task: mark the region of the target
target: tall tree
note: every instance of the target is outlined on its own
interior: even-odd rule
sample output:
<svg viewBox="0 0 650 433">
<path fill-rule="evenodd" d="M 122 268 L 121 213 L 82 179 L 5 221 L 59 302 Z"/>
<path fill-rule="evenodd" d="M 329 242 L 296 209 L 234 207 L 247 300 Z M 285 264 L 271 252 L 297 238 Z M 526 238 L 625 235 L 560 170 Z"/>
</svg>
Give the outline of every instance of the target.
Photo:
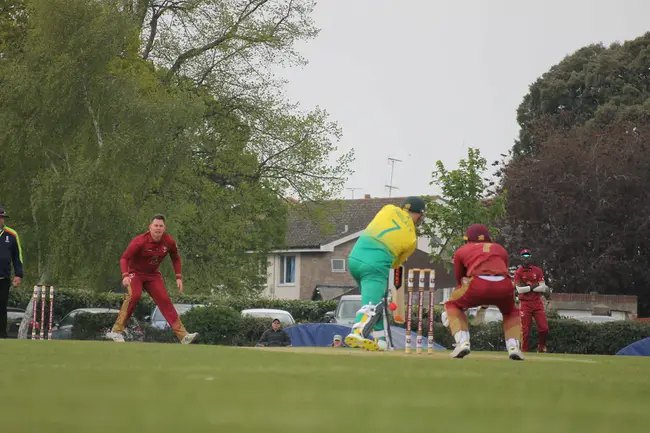
<svg viewBox="0 0 650 433">
<path fill-rule="evenodd" d="M 141 57 L 165 69 L 163 81 L 169 85 L 189 79 L 198 87 L 204 88 L 228 105 L 249 127 L 251 151 L 258 155 L 257 178 L 283 198 L 294 197 L 313 203 L 332 199 L 339 195 L 349 173 L 354 152 L 341 153 L 333 162 L 331 157 L 339 151 L 336 144 L 342 134 L 338 125 L 330 120 L 327 112 L 317 107 L 311 110 L 301 110 L 298 105 L 285 101 L 281 90 L 285 82 L 274 73 L 274 68 L 305 65 L 306 61 L 295 49 L 296 42 L 314 39 L 319 33 L 310 16 L 316 3 L 312 0 L 138 0 L 126 1 L 127 9 L 141 30 Z"/>
<path fill-rule="evenodd" d="M 570 129 L 575 126 L 590 125 L 595 127 L 618 120 L 631 120 L 650 109 L 650 32 L 640 37 L 622 44 L 616 43 L 606 47 L 601 44 L 594 44 L 582 48 L 565 58 L 532 84 L 517 111 L 517 120 L 520 126 L 519 138 L 513 146 L 514 156 L 534 154 L 540 144 L 544 141 L 543 130 L 536 125 L 540 122 L 549 125 L 544 119 L 549 118 L 552 128 Z"/>
<path fill-rule="evenodd" d="M 637 119 L 633 122 L 621 121 L 594 129 L 584 126 L 565 131 L 560 129 L 549 133 L 549 125 L 546 129 L 547 140 L 538 147 L 535 156 L 524 156 L 508 165 L 504 173 L 504 185 L 508 190 L 507 215 L 502 224 L 502 232 L 508 246 L 513 250 L 525 247 L 533 248 L 545 268 L 551 287 L 558 292 L 625 294 L 638 295 L 640 314 L 650 314 L 650 299 L 647 288 L 650 283 L 650 237 L 648 233 L 650 206 L 650 113 L 643 119 Z"/>
<path fill-rule="evenodd" d="M 493 223 L 497 218 L 503 215 L 504 209 L 504 195 L 494 196 L 488 192 L 492 182 L 483 177 L 487 168 L 486 159 L 482 157 L 478 149 L 468 148 L 467 158 L 458 160 L 458 168 L 449 171 L 441 161 L 437 161 L 430 184 L 436 184 L 442 192 L 442 200 L 427 198 L 427 217 L 420 229 L 421 233 L 429 237 L 433 251 L 431 255 L 433 260 L 444 263 L 449 264 L 455 250 L 463 244 L 465 231 L 470 224 L 479 223 L 488 225 L 496 235 L 497 230 Z"/>
<path fill-rule="evenodd" d="M 260 175 L 261 161 L 267 158 L 254 143 L 256 134 L 242 110 L 263 112 L 263 107 L 214 94 L 213 89 L 198 85 L 191 77 L 176 75 L 173 83 L 165 80 L 168 70 L 141 57 L 141 29 L 123 0 L 92 2 L 81 0 L 28 0 L 22 3 L 26 25 L 24 32 L 15 32 L 12 41 L 21 50 L 12 50 L 0 63 L 0 114 L 3 120 L 0 137 L 3 156 L 0 160 L 3 181 L 12 188 L 3 189 L 3 203 L 9 207 L 22 234 L 29 282 L 47 281 L 59 284 L 119 287 L 119 256 L 132 236 L 143 231 L 152 213 L 168 213 L 170 230 L 178 239 L 187 271 L 188 291 L 214 289 L 237 291 L 260 289 L 266 250 L 281 243 L 286 229 L 286 206 L 281 203 L 273 179 L 281 176 L 273 172 L 265 177 Z M 284 168 L 298 167 L 297 163 L 312 164 L 315 159 L 329 157 L 323 133 L 318 127 L 331 128 L 322 118 L 301 118 L 294 114 L 303 129 L 309 127 L 315 130 L 303 140 L 310 145 L 295 144 L 296 153 L 284 152 L 294 160 L 284 162 Z M 321 190 L 331 191 L 337 181 L 323 178 L 313 184 L 303 183 L 306 195 L 312 187 L 322 197 Z M 270 123 L 261 132 L 279 131 L 292 141 L 290 124 L 286 128 Z M 15 15 L 1 14 L 0 28 L 7 28 Z M 191 2 L 168 2 L 184 7 Z"/>
</svg>

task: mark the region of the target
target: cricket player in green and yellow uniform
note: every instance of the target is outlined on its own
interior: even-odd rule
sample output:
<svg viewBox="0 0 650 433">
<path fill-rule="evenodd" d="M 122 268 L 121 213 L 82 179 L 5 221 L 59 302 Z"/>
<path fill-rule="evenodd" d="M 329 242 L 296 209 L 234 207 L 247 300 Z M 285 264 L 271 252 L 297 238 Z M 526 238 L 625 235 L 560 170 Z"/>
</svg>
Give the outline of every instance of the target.
<svg viewBox="0 0 650 433">
<path fill-rule="evenodd" d="M 400 267 L 415 250 L 417 245 L 416 226 L 420 224 L 424 218 L 425 202 L 421 197 L 406 197 L 400 206 L 386 205 L 379 211 L 356 242 L 348 258 L 348 269 L 360 288 L 362 300 L 362 306 L 358 313 L 350 334 L 345 339 L 346 345 L 372 351 L 386 350 L 387 346 L 382 315 L 385 310 L 383 297 L 387 287 L 390 269 Z"/>
</svg>

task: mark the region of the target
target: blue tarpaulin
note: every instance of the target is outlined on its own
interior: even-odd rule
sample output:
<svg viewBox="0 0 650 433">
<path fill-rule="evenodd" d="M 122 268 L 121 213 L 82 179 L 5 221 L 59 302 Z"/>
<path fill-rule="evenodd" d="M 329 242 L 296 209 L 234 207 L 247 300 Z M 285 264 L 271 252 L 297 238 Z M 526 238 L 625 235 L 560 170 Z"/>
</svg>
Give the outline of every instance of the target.
<svg viewBox="0 0 650 433">
<path fill-rule="evenodd" d="M 650 337 L 637 341 L 627 346 L 616 353 L 616 355 L 625 356 L 650 356 Z"/>
<path fill-rule="evenodd" d="M 325 323 L 313 323 L 309 324 L 297 325 L 285 328 L 291 339 L 292 346 L 297 347 L 306 347 L 310 346 L 323 347 L 327 347 L 331 345 L 335 335 L 341 335 L 344 339 L 351 331 L 350 327 L 335 324 Z M 391 326 L 391 332 L 395 349 L 405 349 L 405 342 L 406 330 L 395 326 Z M 415 349 L 416 339 L 416 333 L 412 330 L 412 348 Z M 434 346 L 436 350 L 446 350 L 446 348 L 434 342 Z M 426 348 L 426 338 L 423 339 L 423 348 Z"/>
</svg>

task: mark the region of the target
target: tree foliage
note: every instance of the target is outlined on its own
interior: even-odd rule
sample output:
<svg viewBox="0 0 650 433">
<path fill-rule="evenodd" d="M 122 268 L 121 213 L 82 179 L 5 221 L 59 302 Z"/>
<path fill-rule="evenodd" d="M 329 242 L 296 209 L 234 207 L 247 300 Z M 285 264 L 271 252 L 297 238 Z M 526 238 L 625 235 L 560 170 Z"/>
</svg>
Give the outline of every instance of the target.
<svg viewBox="0 0 650 433">
<path fill-rule="evenodd" d="M 3 204 L 12 212 L 11 224 L 20 231 L 24 246 L 28 281 L 107 288 L 119 284 L 119 257 L 131 238 L 144 231 L 153 213 L 167 214 L 169 232 L 177 239 L 184 262 L 188 291 L 258 290 L 264 281 L 266 251 L 282 244 L 286 230 L 287 196 L 296 195 L 317 203 L 338 193 L 349 171 L 350 153 L 340 156 L 341 165 L 330 165 L 341 132 L 322 109 L 304 113 L 271 91 L 276 83 L 256 81 L 255 71 L 238 69 L 249 63 L 261 69 L 277 58 L 295 59 L 294 42 L 315 35 L 309 20 L 309 1 L 149 1 L 25 0 L 0 3 L 0 30 L 4 36 L 0 66 L 0 146 L 3 150 L 0 166 L 3 177 Z M 208 39 L 221 35 L 223 42 L 211 45 Z M 171 265 L 160 268 L 171 277 Z"/>
<path fill-rule="evenodd" d="M 340 139 L 341 131 L 335 122 L 330 121 L 328 113 L 318 107 L 308 111 L 300 110 L 299 105 L 285 101 L 281 91 L 284 82 L 274 74 L 274 68 L 305 65 L 306 61 L 294 47 L 295 43 L 315 38 L 319 33 L 310 16 L 316 3 L 312 0 L 131 0 L 127 9 L 141 30 L 141 57 L 165 68 L 163 82 L 169 84 L 187 80 L 219 97 L 247 125 L 250 134 L 249 149 L 258 156 L 258 169 L 253 175 L 283 198 L 292 196 L 311 203 L 334 199 L 339 194 L 349 173 L 353 155 L 352 151 L 339 155 L 335 161 L 330 161 L 338 149 L 334 143 Z"/>
<path fill-rule="evenodd" d="M 453 256 L 454 251 L 464 243 L 463 237 L 468 226 L 475 223 L 487 224 L 496 235 L 496 227 L 492 224 L 504 212 L 504 194 L 494 197 L 487 192 L 492 183 L 483 176 L 486 168 L 486 160 L 481 155 L 478 149 L 468 148 L 467 159 L 459 159 L 458 168 L 451 170 L 446 169 L 442 161 L 437 161 L 430 184 L 435 184 L 440 188 L 442 195 L 442 200 L 427 198 L 427 217 L 420 229 L 422 233 L 429 238 L 433 249 L 432 259 L 438 262 L 448 263 Z"/>
<path fill-rule="evenodd" d="M 517 111 L 517 120 L 521 128 L 513 149 L 515 155 L 534 154 L 545 138 L 539 134 L 543 131 L 536 125 L 540 122 L 548 126 L 547 117 L 551 120 L 550 125 L 554 128 L 570 129 L 575 126 L 586 125 L 597 127 L 614 121 L 633 120 L 650 112 L 650 32 L 640 37 L 622 44 L 616 43 L 606 47 L 601 44 L 595 44 L 583 47 L 565 58 L 532 84 L 528 93 L 524 98 Z"/>
<path fill-rule="evenodd" d="M 508 165 L 504 175 L 504 185 L 508 190 L 507 215 L 502 224 L 503 234 L 512 251 L 524 247 L 532 248 L 536 256 L 542 258 L 547 277 L 555 291 L 586 293 L 593 291 L 600 293 L 639 295 L 641 311 L 650 312 L 650 299 L 647 288 L 650 284 L 650 239 L 648 235 L 650 206 L 650 115 L 643 120 L 632 122 L 618 122 L 595 129 L 584 126 L 567 131 L 556 130 L 549 133 L 550 126 L 545 127 L 547 139 L 539 146 L 535 156 L 524 156 Z"/>
<path fill-rule="evenodd" d="M 518 110 L 520 136 L 513 148 L 514 158 L 500 170 L 502 181 L 499 187 L 508 190 L 507 216 L 499 222 L 505 242 L 513 252 L 525 247 L 532 248 L 544 268 L 554 290 L 583 293 L 594 291 L 601 293 L 638 295 L 640 313 L 650 315 L 650 298 L 646 292 L 649 281 L 646 230 L 648 209 L 644 209 L 650 186 L 648 175 L 650 160 L 646 156 L 650 130 L 650 32 L 631 41 L 606 47 L 598 43 L 581 48 L 554 66 L 531 86 Z"/>
</svg>

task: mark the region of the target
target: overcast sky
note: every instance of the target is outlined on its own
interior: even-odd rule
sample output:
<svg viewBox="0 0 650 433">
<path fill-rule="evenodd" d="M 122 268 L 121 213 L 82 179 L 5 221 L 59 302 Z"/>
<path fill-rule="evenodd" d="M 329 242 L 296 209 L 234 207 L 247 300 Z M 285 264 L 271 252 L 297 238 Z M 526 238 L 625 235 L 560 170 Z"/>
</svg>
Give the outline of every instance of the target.
<svg viewBox="0 0 650 433">
<path fill-rule="evenodd" d="M 412 0 L 320 0 L 313 17 L 321 32 L 318 38 L 297 48 L 310 61 L 306 68 L 286 70 L 282 74 L 290 81 L 286 95 L 306 108 L 318 106 L 327 110 L 343 129 L 343 137 L 339 144 L 342 150 L 355 149 L 354 173 L 345 187 L 359 189 L 354 191 L 355 199 L 369 193 L 374 197 L 387 197 L 391 168 L 388 157 L 404 161 L 395 165 L 392 196 L 438 193 L 437 187 L 429 184 L 434 163 L 439 159 L 450 169 L 466 154 L 467 146 L 478 147 L 490 163 L 509 150 L 518 134 L 516 110 L 531 83 L 565 56 L 590 43 L 623 41 L 635 38 L 650 30 L 650 0 L 466 0 L 462 1 Z M 352 198 L 352 191 L 344 190 L 344 198 Z"/>
</svg>

